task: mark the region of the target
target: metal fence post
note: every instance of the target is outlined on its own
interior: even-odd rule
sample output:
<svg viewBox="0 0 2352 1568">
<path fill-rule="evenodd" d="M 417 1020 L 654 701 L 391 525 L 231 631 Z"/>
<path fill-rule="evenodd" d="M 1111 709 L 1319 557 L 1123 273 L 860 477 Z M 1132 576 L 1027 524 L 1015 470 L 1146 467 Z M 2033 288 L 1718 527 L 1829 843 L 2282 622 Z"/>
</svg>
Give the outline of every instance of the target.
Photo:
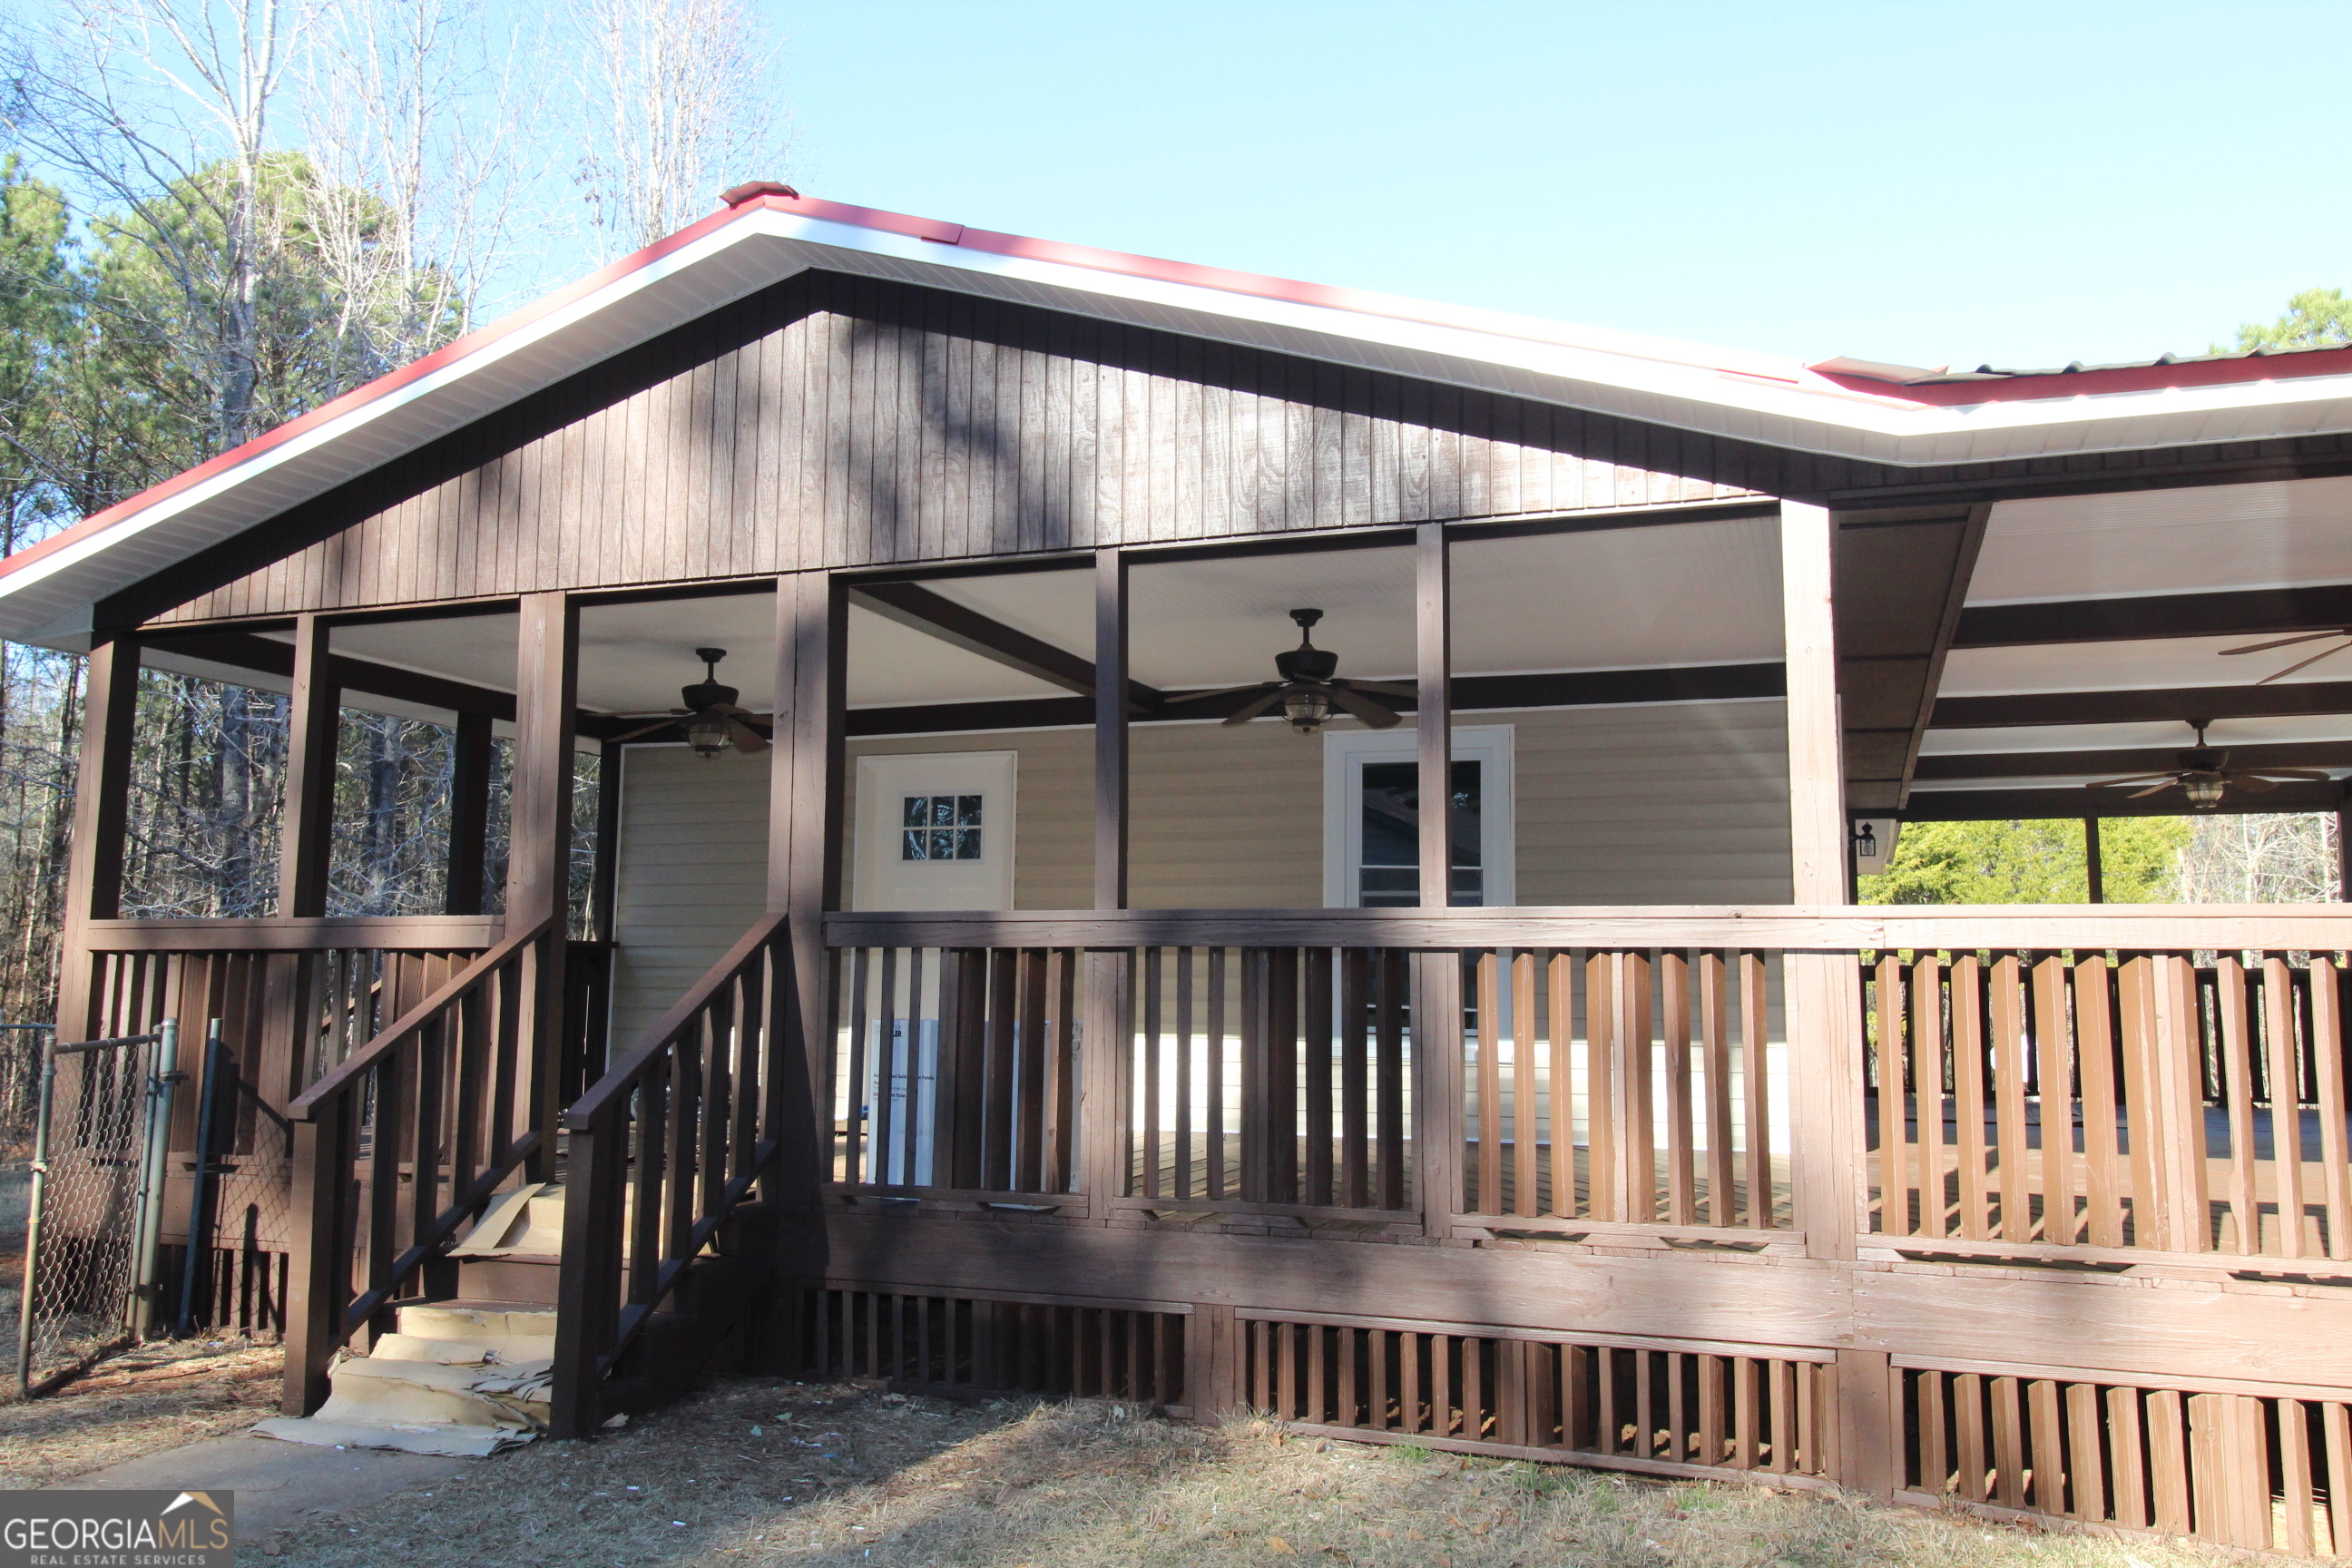
<svg viewBox="0 0 2352 1568">
<path fill-rule="evenodd" d="M 56 1072 L 56 1041 L 53 1034 L 43 1047 L 31 1174 L 25 1261 L 20 1281 L 20 1304 L 16 1371 L 20 1394 L 29 1394 L 34 1335 L 35 1271 L 38 1257 L 47 1166 L 53 1093 Z"/>
<path fill-rule="evenodd" d="M 177 1069 L 177 1020 L 166 1017 L 161 1024 L 146 1097 L 143 1158 L 140 1197 L 135 1291 L 127 1310 L 128 1327 L 142 1339 L 153 1332 L 163 1315 L 159 1278 L 161 1236 L 166 1179 L 170 1110 L 174 1086 L 184 1079 Z"/>
<path fill-rule="evenodd" d="M 183 1338 L 193 1332 L 196 1285 L 210 1251 L 209 1194 L 214 1159 L 214 1135 L 223 1089 L 221 1021 L 216 1017 L 208 1022 L 185 1258 L 175 1328 L 175 1334 Z"/>
</svg>

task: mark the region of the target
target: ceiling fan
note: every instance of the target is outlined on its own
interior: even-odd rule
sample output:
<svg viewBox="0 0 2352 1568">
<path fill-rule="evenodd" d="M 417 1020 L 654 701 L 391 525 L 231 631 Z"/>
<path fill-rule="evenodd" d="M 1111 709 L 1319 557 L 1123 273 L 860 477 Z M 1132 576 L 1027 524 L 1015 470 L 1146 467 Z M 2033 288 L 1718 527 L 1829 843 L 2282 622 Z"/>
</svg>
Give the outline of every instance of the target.
<svg viewBox="0 0 2352 1568">
<path fill-rule="evenodd" d="M 1335 675 L 1339 656 L 1311 645 L 1311 630 L 1324 616 L 1319 608 L 1298 608 L 1287 612 L 1303 634 L 1298 647 L 1276 654 L 1277 680 L 1191 694 L 1171 700 L 1185 703 L 1251 690 L 1262 694 L 1223 721 L 1226 727 L 1246 723 L 1280 705 L 1283 718 L 1300 734 L 1311 734 L 1342 711 L 1378 730 L 1400 723 L 1400 715 L 1361 695 L 1367 692 L 1408 698 L 1415 696 L 1415 688 L 1399 683 L 1347 680 Z"/>
<path fill-rule="evenodd" d="M 2177 786 L 2184 790 L 2193 809 L 2210 810 L 2218 806 L 2229 788 L 2234 787 L 2253 793 L 2266 793 L 2284 781 L 2326 781 L 2330 775 L 2319 770 L 2275 767 L 2237 771 L 2229 767 L 2230 752 L 2212 750 L 2206 744 L 2205 731 L 2210 721 L 2189 721 L 2196 731 L 2197 746 L 2176 754 L 2179 765 L 2175 770 L 2094 782 L 2089 787 L 2101 788 L 2144 783 L 2147 787 L 2135 791 L 2129 798 L 2138 798 Z"/>
<path fill-rule="evenodd" d="M 2344 627 L 2286 637 L 2221 650 L 2221 657 L 2241 656 L 2329 638 L 2345 639 L 2315 655 L 2263 679 L 2256 685 L 2270 684 L 2352 647 L 2352 627 Z"/>
<path fill-rule="evenodd" d="M 748 722 L 758 716 L 737 705 L 738 689 L 717 681 L 715 665 L 728 655 L 724 648 L 698 647 L 693 653 L 707 665 L 705 679 L 680 689 L 685 707 L 670 710 L 656 722 L 615 738 L 621 742 L 675 725 L 682 729 L 695 752 L 707 760 L 714 760 L 730 747 L 747 755 L 767 751 L 771 742 Z M 649 717 L 643 713 L 624 717 Z"/>
</svg>

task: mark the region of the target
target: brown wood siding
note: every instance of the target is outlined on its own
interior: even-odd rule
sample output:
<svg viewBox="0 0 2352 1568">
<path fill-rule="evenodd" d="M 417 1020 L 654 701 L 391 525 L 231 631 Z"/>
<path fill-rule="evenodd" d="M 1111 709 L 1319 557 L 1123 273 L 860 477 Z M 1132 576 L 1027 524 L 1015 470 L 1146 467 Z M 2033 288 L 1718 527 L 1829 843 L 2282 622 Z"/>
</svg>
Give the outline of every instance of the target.
<svg viewBox="0 0 2352 1568">
<path fill-rule="evenodd" d="M 1911 469 L 1810 454 L 880 280 L 808 273 L 612 358 L 134 586 L 98 606 L 100 626 L 256 616 L 773 573 L 1395 523 L 1684 504 L 1749 494 L 1824 498 L 1850 506 L 2352 472 L 2352 437 L 2330 436 Z"/>
<path fill-rule="evenodd" d="M 812 276 L 760 294 L 533 397 L 214 552 L 110 608 L 182 621 L 771 573 L 1374 524 L 1706 501 L 1748 493 L 1713 474 L 1723 459 L 1709 438 L 1160 333 L 867 280 Z M 173 607 L 192 580 L 217 584 Z"/>
</svg>

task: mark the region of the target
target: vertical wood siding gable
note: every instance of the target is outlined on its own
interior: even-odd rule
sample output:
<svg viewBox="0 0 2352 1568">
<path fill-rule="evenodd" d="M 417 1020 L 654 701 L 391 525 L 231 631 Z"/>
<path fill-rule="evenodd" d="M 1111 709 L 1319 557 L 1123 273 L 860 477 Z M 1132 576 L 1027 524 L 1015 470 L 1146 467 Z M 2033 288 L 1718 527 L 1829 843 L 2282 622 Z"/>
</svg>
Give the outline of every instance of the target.
<svg viewBox="0 0 2352 1568">
<path fill-rule="evenodd" d="M 811 278 L 758 295 L 481 421 L 236 544 L 255 563 L 157 619 L 192 620 L 894 563 L 1592 508 L 1671 504 L 1740 495 L 1716 442 L 1494 395 L 869 279 Z M 299 529 L 280 560 L 260 560 L 270 529 Z"/>
</svg>

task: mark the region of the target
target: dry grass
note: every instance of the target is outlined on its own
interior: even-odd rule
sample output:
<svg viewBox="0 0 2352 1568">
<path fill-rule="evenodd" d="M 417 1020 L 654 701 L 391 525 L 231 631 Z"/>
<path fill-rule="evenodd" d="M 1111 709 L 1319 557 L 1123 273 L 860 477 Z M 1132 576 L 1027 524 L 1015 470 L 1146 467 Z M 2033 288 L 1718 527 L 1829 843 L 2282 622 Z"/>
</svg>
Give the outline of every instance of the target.
<svg viewBox="0 0 2352 1568">
<path fill-rule="evenodd" d="M 156 1342 L 100 1363 L 83 1381 L 32 1402 L 16 1399 L 13 1376 L 17 1299 L 13 1268 L 0 1295 L 0 1489 L 44 1486 L 144 1455 L 244 1429 L 274 1411 L 282 1357 L 278 1349 L 239 1339 Z"/>
<path fill-rule="evenodd" d="M 1187 1427 L 1096 1402 L 961 1406 L 840 1386 L 826 1389 L 737 1377 L 594 1444 L 547 1444 L 474 1466 L 428 1496 L 408 1496 L 295 1528 L 264 1544 L 268 1558 L 306 1568 L 370 1568 L 394 1561 L 591 1568 L 718 1568 L 765 1563 L 864 1568 L 1095 1568 L 1324 1563 L 1385 1568 L 1530 1568 L 1680 1564 L 1721 1568 L 2177 1568 L 2224 1560 L 2194 1545 L 2062 1535 L 1811 1494 L 1728 1485 L 1646 1482 L 1604 1473 L 1464 1459 L 1423 1451 L 1286 1439 L 1257 1422 Z"/>
</svg>

